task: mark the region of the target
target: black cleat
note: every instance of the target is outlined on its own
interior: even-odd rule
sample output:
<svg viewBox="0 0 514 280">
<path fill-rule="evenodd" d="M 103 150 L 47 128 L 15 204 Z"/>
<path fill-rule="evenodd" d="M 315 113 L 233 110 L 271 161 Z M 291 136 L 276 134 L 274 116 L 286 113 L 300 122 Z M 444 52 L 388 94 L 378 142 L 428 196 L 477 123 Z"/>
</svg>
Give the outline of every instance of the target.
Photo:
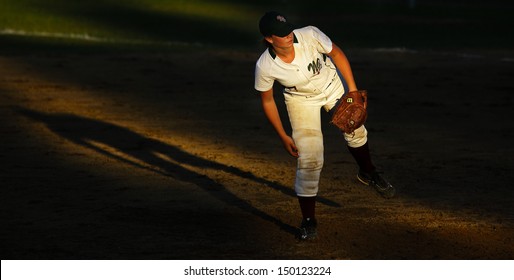
<svg viewBox="0 0 514 280">
<path fill-rule="evenodd" d="M 372 186 L 379 194 L 385 198 L 390 198 L 394 197 L 396 193 L 396 189 L 384 178 L 376 171 L 374 171 L 371 173 L 366 173 L 362 171 L 359 171 L 357 178 L 359 181 L 366 185 Z"/>
<path fill-rule="evenodd" d="M 299 230 L 298 238 L 301 240 L 311 240 L 316 239 L 317 235 L 317 222 L 315 218 L 306 218 L 308 219 L 303 219 L 300 227 Z"/>
</svg>

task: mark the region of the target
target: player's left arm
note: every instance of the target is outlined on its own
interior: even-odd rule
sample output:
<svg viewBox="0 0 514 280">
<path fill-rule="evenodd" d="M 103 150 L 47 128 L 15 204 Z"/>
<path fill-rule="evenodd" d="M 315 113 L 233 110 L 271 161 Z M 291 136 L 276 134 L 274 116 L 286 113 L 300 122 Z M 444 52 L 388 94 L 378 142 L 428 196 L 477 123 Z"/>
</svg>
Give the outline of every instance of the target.
<svg viewBox="0 0 514 280">
<path fill-rule="evenodd" d="M 355 91 L 358 89 L 356 85 L 351 67 L 348 59 L 344 52 L 335 44 L 333 42 L 331 52 L 326 55 L 330 56 L 337 68 L 341 73 L 346 81 L 349 88 L 349 91 Z"/>
</svg>

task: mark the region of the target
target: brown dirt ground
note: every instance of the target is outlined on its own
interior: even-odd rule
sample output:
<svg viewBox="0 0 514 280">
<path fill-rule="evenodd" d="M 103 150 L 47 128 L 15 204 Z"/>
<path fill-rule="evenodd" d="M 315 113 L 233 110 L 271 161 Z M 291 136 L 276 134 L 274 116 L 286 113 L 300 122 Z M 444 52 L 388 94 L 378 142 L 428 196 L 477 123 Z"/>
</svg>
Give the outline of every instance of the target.
<svg viewBox="0 0 514 280">
<path fill-rule="evenodd" d="M 2 219 L 1 244 L 2 259 L 510 259 L 514 258 L 513 122 L 512 77 L 514 62 L 505 58 L 512 54 L 490 52 L 472 56 L 448 52 L 402 52 L 370 50 L 347 50 L 359 86 L 370 91 L 370 112 L 368 123 L 372 153 L 376 163 L 400 190 L 399 197 L 387 201 L 355 180 L 356 167 L 345 147 L 341 134 L 325 121 L 325 165 L 322 175 L 318 208 L 319 239 L 313 242 L 297 242 L 293 235 L 301 217 L 293 191 L 295 160 L 286 154 L 261 110 L 258 96 L 253 89 L 253 68 L 258 52 L 205 50 L 184 52 L 118 53 L 0 55 L 1 214 Z M 280 105 L 282 116 L 287 124 L 284 106 Z"/>
</svg>

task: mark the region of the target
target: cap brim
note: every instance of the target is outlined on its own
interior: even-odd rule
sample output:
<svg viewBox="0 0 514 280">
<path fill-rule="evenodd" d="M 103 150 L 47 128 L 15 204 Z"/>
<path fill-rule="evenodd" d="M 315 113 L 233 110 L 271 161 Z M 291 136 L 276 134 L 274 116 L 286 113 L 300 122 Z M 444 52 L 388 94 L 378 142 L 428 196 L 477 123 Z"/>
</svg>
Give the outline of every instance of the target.
<svg viewBox="0 0 514 280">
<path fill-rule="evenodd" d="M 288 23 L 281 26 L 280 29 L 277 30 L 272 34 L 279 37 L 284 37 L 290 34 L 295 28 L 292 24 L 291 24 Z"/>
</svg>

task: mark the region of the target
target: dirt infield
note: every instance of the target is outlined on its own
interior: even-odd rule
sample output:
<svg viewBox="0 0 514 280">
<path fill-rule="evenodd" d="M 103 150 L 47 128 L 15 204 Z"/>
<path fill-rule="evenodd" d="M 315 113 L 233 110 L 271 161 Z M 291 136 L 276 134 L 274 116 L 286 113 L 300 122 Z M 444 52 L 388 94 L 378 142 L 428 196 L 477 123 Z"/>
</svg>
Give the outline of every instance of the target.
<svg viewBox="0 0 514 280">
<path fill-rule="evenodd" d="M 355 180 L 356 167 L 345 147 L 343 137 L 325 120 L 325 165 L 322 176 L 317 214 L 320 224 L 318 241 L 303 243 L 295 240 L 293 235 L 301 218 L 293 190 L 295 162 L 284 150 L 262 112 L 258 95 L 253 91 L 253 68 L 258 52 L 207 50 L 199 48 L 192 51 L 95 53 L 49 53 L 0 55 L 0 136 L 2 228 L 0 237 L 3 259 L 514 259 L 513 94 L 512 77 L 514 64 L 506 53 L 475 53 L 411 52 L 404 50 L 347 50 L 359 87 L 369 90 L 370 113 L 367 125 L 370 132 L 370 144 L 375 162 L 401 191 L 397 199 L 385 200 Z M 285 108 L 280 105 L 282 116 L 287 124 Z"/>
</svg>

